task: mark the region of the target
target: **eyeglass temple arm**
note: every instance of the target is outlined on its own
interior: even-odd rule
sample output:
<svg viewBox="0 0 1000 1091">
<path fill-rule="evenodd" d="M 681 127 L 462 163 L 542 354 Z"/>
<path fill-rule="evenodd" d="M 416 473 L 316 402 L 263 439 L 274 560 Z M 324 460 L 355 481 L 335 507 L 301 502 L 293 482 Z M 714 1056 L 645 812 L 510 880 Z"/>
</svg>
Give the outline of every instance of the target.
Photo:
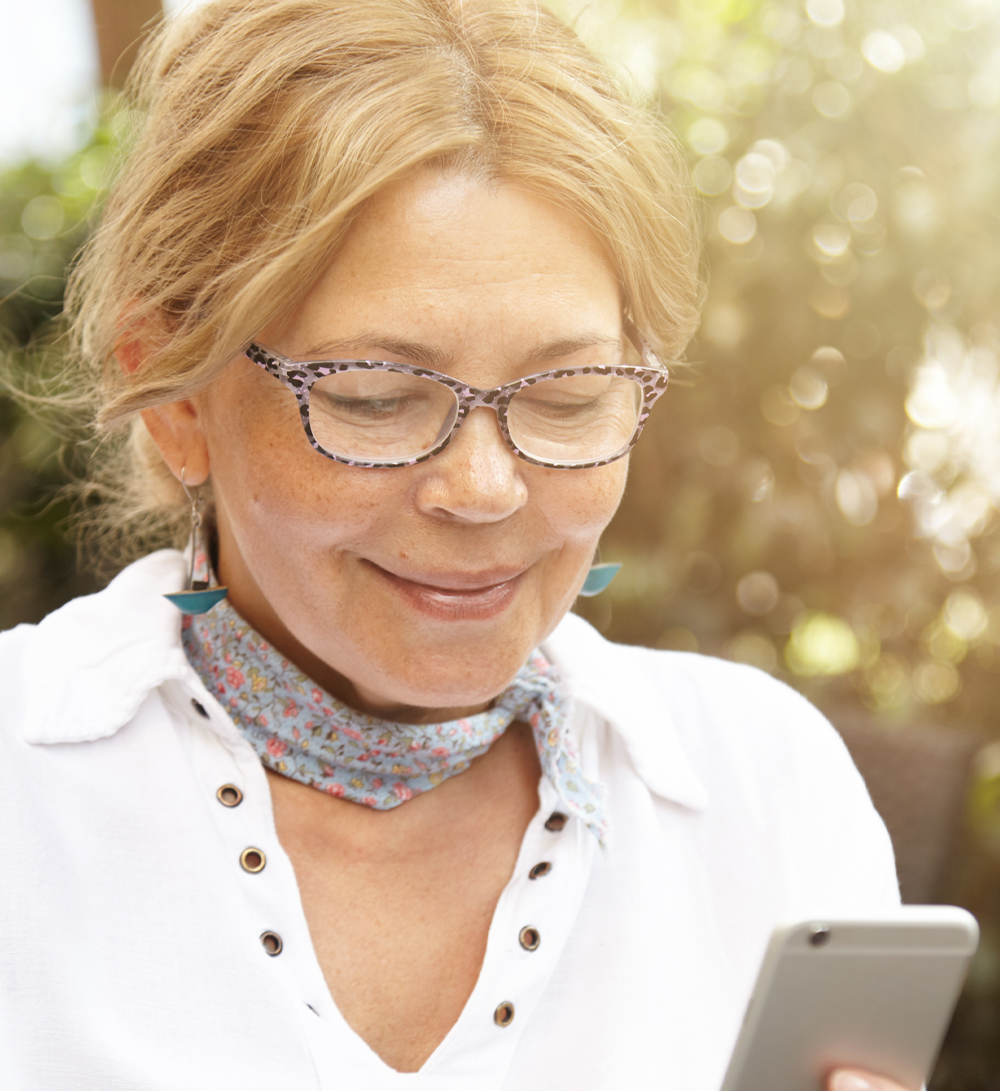
<svg viewBox="0 0 1000 1091">
<path fill-rule="evenodd" d="M 645 364 L 667 372 L 667 367 L 661 361 L 657 353 L 643 337 L 633 321 L 626 315 L 623 319 L 623 327 L 626 335 L 636 348 Z"/>
</svg>

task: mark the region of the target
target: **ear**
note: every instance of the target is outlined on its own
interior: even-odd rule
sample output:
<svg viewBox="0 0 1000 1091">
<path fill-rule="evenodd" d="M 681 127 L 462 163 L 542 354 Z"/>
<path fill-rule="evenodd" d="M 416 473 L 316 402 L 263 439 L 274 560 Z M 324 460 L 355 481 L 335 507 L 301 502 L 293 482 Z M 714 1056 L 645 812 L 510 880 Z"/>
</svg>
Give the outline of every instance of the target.
<svg viewBox="0 0 1000 1091">
<path fill-rule="evenodd" d="M 209 460 L 207 443 L 201 427 L 198 404 L 189 399 L 141 410 L 140 415 L 153 440 L 174 476 L 180 481 L 183 472 L 184 484 L 195 486 L 202 484 L 209 476 Z M 124 374 L 130 375 L 141 367 L 146 355 L 147 347 L 142 338 L 134 335 L 127 335 L 120 338 L 115 347 L 115 356 Z"/>
<path fill-rule="evenodd" d="M 209 477 L 210 467 L 207 441 L 202 429 L 197 405 L 192 400 L 182 400 L 142 410 L 140 414 L 146 427 L 171 471 L 179 481 L 183 475 L 185 485 L 196 486 L 201 484 Z"/>
</svg>

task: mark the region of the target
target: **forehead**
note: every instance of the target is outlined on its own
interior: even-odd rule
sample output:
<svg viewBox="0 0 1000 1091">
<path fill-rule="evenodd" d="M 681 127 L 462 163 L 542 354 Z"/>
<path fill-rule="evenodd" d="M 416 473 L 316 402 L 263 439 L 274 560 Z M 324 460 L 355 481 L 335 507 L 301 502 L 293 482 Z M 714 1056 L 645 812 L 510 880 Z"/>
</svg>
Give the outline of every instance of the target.
<svg viewBox="0 0 1000 1091">
<path fill-rule="evenodd" d="M 539 193 L 518 184 L 492 182 L 479 176 L 458 170 L 442 171 L 423 168 L 380 190 L 360 209 L 337 260 L 340 265 L 362 259 L 365 247 L 377 242 L 392 247 L 402 262 L 436 260 L 443 274 L 460 271 L 463 284 L 492 283 L 509 262 L 518 264 L 526 275 L 565 272 L 565 257 L 570 254 L 588 267 L 597 263 L 613 276 L 600 242 L 580 218 Z"/>
<path fill-rule="evenodd" d="M 471 345 L 487 343 L 495 351 L 525 352 L 537 338 L 572 337 L 584 326 L 614 337 L 620 333 L 622 302 L 618 281 L 598 239 L 579 218 L 530 190 L 514 185 L 493 185 L 469 174 L 422 169 L 381 190 L 362 207 L 338 253 L 298 304 L 287 312 L 274 332 L 283 353 L 295 356 L 311 355 L 326 342 L 341 344 L 375 330 L 400 340 L 420 339 L 437 345 L 444 354 L 466 353 Z"/>
</svg>

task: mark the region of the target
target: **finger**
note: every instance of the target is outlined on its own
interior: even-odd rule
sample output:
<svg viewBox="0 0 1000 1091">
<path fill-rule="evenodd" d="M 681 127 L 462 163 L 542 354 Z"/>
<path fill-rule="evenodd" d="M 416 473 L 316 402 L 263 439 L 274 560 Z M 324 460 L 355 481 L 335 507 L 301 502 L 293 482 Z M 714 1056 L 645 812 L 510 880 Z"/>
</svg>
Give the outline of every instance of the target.
<svg viewBox="0 0 1000 1091">
<path fill-rule="evenodd" d="M 842 1069 L 832 1072 L 827 1082 L 827 1091 L 913 1091 L 885 1077 L 875 1075 L 866 1071 Z"/>
</svg>

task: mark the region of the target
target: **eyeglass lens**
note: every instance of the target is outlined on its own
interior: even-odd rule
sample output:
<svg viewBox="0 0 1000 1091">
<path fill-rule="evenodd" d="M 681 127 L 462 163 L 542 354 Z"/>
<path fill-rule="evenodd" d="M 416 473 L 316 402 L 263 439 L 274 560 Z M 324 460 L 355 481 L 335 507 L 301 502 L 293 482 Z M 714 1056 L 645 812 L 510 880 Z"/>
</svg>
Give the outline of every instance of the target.
<svg viewBox="0 0 1000 1091">
<path fill-rule="evenodd" d="M 541 461 L 556 463 L 597 461 L 619 453 L 633 436 L 643 403 L 642 389 L 639 383 L 623 377 L 589 374 L 543 380 L 518 391 L 510 401 L 507 414 L 508 429 L 515 445 L 524 453 Z"/>
<path fill-rule="evenodd" d="M 324 376 L 313 385 L 310 395 L 310 424 L 316 441 L 329 453 L 355 461 L 405 461 L 433 450 L 452 430 L 460 407 L 453 390 L 432 379 L 387 371 L 349 371 Z M 507 408 L 507 426 L 514 444 L 525 454 L 542 462 L 569 463 L 596 461 L 616 455 L 626 447 L 635 430 L 643 403 L 642 385 L 627 377 L 586 374 L 540 380 L 514 393 Z"/>
<path fill-rule="evenodd" d="M 459 410 L 459 403 L 453 391 L 432 379 L 385 371 L 352 371 L 324 376 L 314 384 L 310 393 L 309 418 L 315 440 L 329 453 L 357 461 L 403 461 L 424 454 L 438 445 L 452 429 Z"/>
</svg>

